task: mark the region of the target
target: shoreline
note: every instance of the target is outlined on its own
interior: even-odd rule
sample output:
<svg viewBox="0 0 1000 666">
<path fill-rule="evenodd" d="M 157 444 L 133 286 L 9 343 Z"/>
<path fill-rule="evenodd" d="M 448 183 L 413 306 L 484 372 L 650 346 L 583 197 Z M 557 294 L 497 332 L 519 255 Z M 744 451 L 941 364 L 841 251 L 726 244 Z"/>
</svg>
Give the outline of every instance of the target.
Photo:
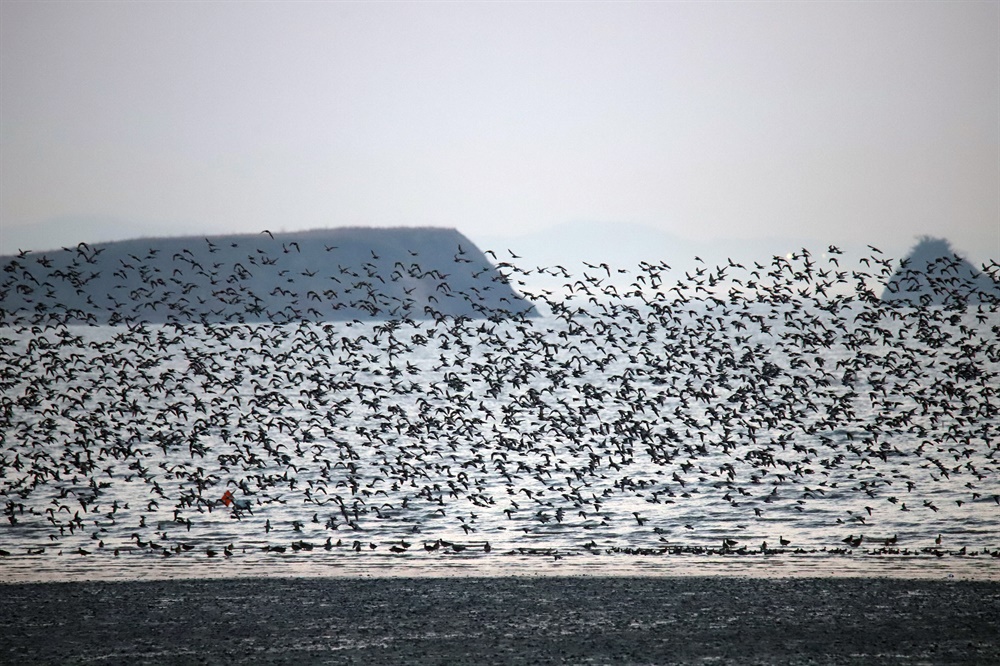
<svg viewBox="0 0 1000 666">
<path fill-rule="evenodd" d="M 872 578 L 821 578 L 518 576 L 514 577 L 368 578 L 256 578 L 99 582 L 11 583 L 2 586 L 0 663 L 366 663 L 695 663 L 913 663 L 964 664 L 1000 662 L 1000 639 L 995 622 L 1000 615 L 1000 581 L 939 581 Z"/>
<path fill-rule="evenodd" d="M 182 580 L 307 578 L 312 579 L 411 578 L 598 577 L 649 577 L 679 578 L 702 577 L 773 579 L 828 578 L 872 578 L 902 580 L 958 580 L 974 582 L 1000 582 L 1000 560 L 993 557 L 940 558 L 920 557 L 864 556 L 817 557 L 813 556 L 751 557 L 715 556 L 564 556 L 558 557 L 499 555 L 488 556 L 458 555 L 439 557 L 424 554 L 347 556 L 276 554 L 265 556 L 238 553 L 230 558 L 165 558 L 131 554 L 115 558 L 67 555 L 54 559 L 0 558 L 0 585 L 25 583 L 92 582 L 126 582 Z"/>
</svg>

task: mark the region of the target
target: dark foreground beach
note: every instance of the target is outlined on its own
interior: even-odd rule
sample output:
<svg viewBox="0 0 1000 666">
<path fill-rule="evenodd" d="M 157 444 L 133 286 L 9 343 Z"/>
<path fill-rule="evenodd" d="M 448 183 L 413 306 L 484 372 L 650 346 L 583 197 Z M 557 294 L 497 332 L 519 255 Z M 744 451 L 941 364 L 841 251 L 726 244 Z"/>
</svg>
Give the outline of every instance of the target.
<svg viewBox="0 0 1000 666">
<path fill-rule="evenodd" d="M 720 577 L 512 577 L 504 578 L 250 579 L 0 584 L 0 662 L 7 664 L 80 663 L 120 664 L 286 664 L 319 663 L 404 664 L 584 663 L 643 664 L 697 663 L 819 664 L 1000 664 L 1000 582 L 986 582 L 848 578 L 766 579 Z"/>
</svg>

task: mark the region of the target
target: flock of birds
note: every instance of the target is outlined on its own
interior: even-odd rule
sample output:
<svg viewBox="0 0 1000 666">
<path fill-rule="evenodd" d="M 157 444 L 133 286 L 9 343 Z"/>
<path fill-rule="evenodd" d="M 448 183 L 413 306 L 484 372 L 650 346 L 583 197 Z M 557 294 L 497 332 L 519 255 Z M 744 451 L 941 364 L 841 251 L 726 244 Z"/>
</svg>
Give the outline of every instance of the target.
<svg viewBox="0 0 1000 666">
<path fill-rule="evenodd" d="M 213 323 L 177 318 L 155 324 L 127 316 L 116 326 L 84 326 L 56 304 L 39 300 L 32 309 L 0 309 L 0 556 L 42 559 L 65 554 L 92 556 L 222 557 L 329 552 L 400 557 L 507 553 L 550 556 L 711 554 L 862 553 L 882 555 L 1000 557 L 1000 317 L 996 295 L 971 291 L 948 257 L 920 273 L 933 286 L 961 299 L 962 306 L 886 303 L 876 293 L 899 266 L 875 249 L 852 268 L 835 246 L 817 258 L 805 250 L 770 262 L 697 267 L 678 276 L 664 262 L 628 268 L 586 264 L 575 273 L 562 266 L 522 268 L 513 253 L 482 271 L 458 247 L 454 266 L 424 271 L 434 286 L 412 316 L 331 322 Z M 472 318 L 436 312 L 437 299 L 479 297 L 448 288 L 448 271 L 480 271 L 483 290 L 495 283 L 512 286 L 531 304 Z M 45 276 L 45 257 L 23 252 L 3 269 L 0 295 L 117 267 L 100 265 L 99 250 L 81 244 L 74 267 Z M 181 285 L 192 263 L 181 256 L 170 276 Z M 273 238 L 275 265 L 292 249 Z M 400 279 L 378 272 L 366 285 Z M 1000 264 L 983 268 L 998 283 Z M 159 269 L 143 279 L 162 281 Z M 291 274 L 282 289 L 295 290 Z"/>
</svg>

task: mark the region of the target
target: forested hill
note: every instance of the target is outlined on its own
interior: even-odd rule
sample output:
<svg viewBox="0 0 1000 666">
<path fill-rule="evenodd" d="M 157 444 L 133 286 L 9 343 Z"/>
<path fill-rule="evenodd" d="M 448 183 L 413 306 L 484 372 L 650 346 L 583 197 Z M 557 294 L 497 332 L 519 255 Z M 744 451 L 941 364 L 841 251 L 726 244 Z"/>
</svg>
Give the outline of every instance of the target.
<svg viewBox="0 0 1000 666">
<path fill-rule="evenodd" d="M 443 316 L 498 319 L 532 314 L 532 305 L 516 294 L 482 251 L 456 230 L 439 228 L 337 228 L 302 232 L 204 237 L 151 238 L 78 246 L 51 252 L 23 252 L 16 256 L 0 258 L 0 325 L 56 321 L 97 324 L 136 322 L 231 323 L 437 318 Z"/>
</svg>

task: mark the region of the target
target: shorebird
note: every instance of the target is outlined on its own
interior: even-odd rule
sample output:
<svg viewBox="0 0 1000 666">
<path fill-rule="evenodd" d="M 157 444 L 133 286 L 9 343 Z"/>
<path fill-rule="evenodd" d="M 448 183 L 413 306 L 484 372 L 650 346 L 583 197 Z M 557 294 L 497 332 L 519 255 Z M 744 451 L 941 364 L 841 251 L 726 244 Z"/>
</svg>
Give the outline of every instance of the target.
<svg viewBox="0 0 1000 666">
<path fill-rule="evenodd" d="M 117 255 L 83 244 L 52 257 L 21 253 L 0 272 L 1 320 L 24 342 L 0 344 L 2 376 L 34 379 L 4 389 L 0 412 L 11 445 L 0 458 L 3 519 L 15 529 L 36 521 L 59 543 L 92 535 L 91 520 L 112 531 L 138 527 L 137 548 L 177 553 L 163 523 L 186 526 L 192 541 L 215 503 L 208 499 L 227 478 L 237 488 L 219 499 L 238 516 L 269 505 L 302 537 L 290 547 L 303 552 L 306 535 L 341 530 L 365 531 L 369 549 L 403 547 L 398 538 L 419 532 L 432 548 L 458 529 L 483 535 L 501 523 L 523 539 L 556 538 L 583 546 L 603 531 L 627 542 L 665 516 L 700 534 L 705 507 L 730 517 L 737 530 L 755 518 L 805 514 L 816 504 L 844 502 L 853 522 L 873 521 L 883 500 L 914 516 L 948 507 L 970 512 L 1000 497 L 992 488 L 994 445 L 982 427 L 989 414 L 996 303 L 985 300 L 975 309 L 894 308 L 877 301 L 868 285 L 883 278 L 887 260 L 875 255 L 853 272 L 832 257 L 823 265 L 804 250 L 745 267 L 731 259 L 713 269 L 702 259 L 672 285 L 667 264 L 644 262 L 634 275 L 598 262 L 576 276 L 563 267 L 473 266 L 474 248 L 447 248 L 444 265 L 429 265 L 428 251 L 355 248 L 316 245 L 323 261 L 309 259 L 312 245 L 264 232 L 230 247 L 207 240 L 161 252 L 139 249 Z M 484 305 L 491 290 L 523 283 L 530 275 L 556 277 L 563 289 L 525 295 L 551 316 L 535 320 L 519 310 Z M 114 323 L 108 341 L 86 341 L 74 323 Z M 81 291 L 79 313 L 60 305 L 62 284 Z M 273 531 L 269 520 L 238 524 L 248 540 Z M 457 316 L 447 305 L 468 303 L 476 317 Z M 947 484 L 958 488 L 949 499 L 928 494 Z M 31 301 L 24 309 L 5 308 L 18 294 Z M 831 295 L 858 282 L 850 298 Z M 327 320 L 346 310 L 358 319 Z M 942 262 L 945 280 L 955 264 Z M 857 548 L 863 536 L 843 541 Z"/>
</svg>

